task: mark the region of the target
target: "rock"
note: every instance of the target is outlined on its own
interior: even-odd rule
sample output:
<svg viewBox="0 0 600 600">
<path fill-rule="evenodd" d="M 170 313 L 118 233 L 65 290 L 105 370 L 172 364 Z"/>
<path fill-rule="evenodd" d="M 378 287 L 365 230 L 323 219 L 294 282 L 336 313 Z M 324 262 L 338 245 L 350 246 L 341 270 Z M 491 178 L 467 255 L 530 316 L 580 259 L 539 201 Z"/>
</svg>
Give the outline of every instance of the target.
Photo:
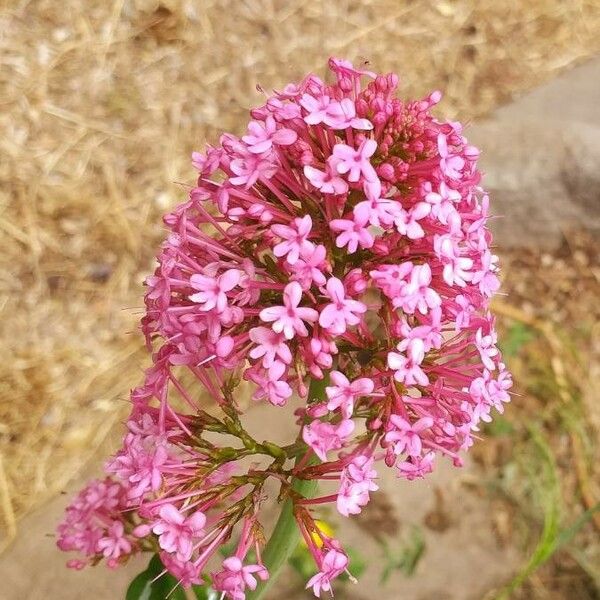
<svg viewBox="0 0 600 600">
<path fill-rule="evenodd" d="M 485 174 L 484 185 L 491 195 L 493 213 L 499 216 L 490 221 L 497 245 L 502 248 L 534 247 L 555 250 L 570 230 L 586 229 L 594 234 L 600 233 L 600 102 L 600 60 L 594 60 L 569 72 L 494 113 L 490 119 L 467 130 L 468 138 L 482 149 L 481 167 Z"/>
</svg>

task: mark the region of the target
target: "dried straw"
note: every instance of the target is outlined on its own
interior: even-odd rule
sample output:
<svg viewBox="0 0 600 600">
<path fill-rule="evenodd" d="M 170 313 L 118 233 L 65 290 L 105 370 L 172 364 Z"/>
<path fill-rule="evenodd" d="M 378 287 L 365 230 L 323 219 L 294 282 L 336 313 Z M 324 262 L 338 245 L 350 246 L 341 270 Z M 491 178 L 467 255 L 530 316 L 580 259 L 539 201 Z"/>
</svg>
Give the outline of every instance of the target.
<svg viewBox="0 0 600 600">
<path fill-rule="evenodd" d="M 225 129 L 239 132 L 248 107 L 260 101 L 255 87 L 272 88 L 312 70 L 322 73 L 329 54 L 370 62 L 374 69 L 402 72 L 406 94 L 423 94 L 436 87 L 446 91 L 445 114 L 469 119 L 481 115 L 521 91 L 600 49 L 600 17 L 595 0 L 368 1 L 150 0 L 6 0 L 0 19 L 0 245 L 0 495 L 0 519 L 9 538 L 16 530 L 16 519 L 63 488 L 80 470 L 124 413 L 127 390 L 136 383 L 146 358 L 135 330 L 141 304 L 141 281 L 152 266 L 152 254 L 162 235 L 159 214 L 185 194 L 177 183 L 194 181 L 188 154 Z"/>
</svg>

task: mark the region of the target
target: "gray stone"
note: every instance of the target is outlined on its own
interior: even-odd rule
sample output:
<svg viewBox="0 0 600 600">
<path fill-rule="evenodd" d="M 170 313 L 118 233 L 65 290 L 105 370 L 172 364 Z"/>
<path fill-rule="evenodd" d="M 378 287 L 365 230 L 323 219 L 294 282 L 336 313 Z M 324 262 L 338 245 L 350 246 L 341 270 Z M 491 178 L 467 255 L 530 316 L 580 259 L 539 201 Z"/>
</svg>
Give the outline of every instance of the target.
<svg viewBox="0 0 600 600">
<path fill-rule="evenodd" d="M 554 249 L 571 230 L 586 229 L 597 235 L 600 230 L 600 59 L 596 59 L 569 72 L 494 113 L 491 118 L 467 130 L 469 140 L 482 149 L 481 166 L 485 176 L 484 185 L 492 196 L 492 212 L 499 216 L 490 222 L 498 247 L 509 249 L 523 246 Z"/>
</svg>

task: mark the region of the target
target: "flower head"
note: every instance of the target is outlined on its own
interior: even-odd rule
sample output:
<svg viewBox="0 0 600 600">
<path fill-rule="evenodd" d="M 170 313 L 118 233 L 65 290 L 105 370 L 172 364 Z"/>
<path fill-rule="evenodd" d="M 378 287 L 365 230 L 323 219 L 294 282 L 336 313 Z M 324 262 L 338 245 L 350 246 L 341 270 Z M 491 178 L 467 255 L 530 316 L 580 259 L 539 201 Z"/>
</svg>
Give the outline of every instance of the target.
<svg viewBox="0 0 600 600">
<path fill-rule="evenodd" d="M 444 456 L 458 466 L 481 427 L 510 400 L 511 379 L 499 350 L 489 301 L 499 287 L 498 266 L 487 224 L 490 200 L 481 187 L 477 150 L 469 144 L 459 123 L 442 121 L 430 112 L 442 97 L 438 91 L 413 102 L 397 97 L 398 76 L 369 73 L 335 57 L 328 62 L 333 75 L 330 84 L 314 74 L 269 95 L 263 105 L 253 109 L 245 135 L 222 134 L 218 144 L 191 157 L 199 179 L 183 202 L 163 218 L 169 234 L 161 248 L 155 273 L 147 279 L 146 308 L 141 325 L 153 361 L 143 380 L 131 393 L 131 413 L 122 447 L 105 467 L 111 477 L 92 483 L 73 500 L 59 529 L 58 547 L 79 553 L 81 558 L 70 563 L 75 569 L 102 560 L 114 567 L 138 551 L 160 548 L 163 566 L 185 586 L 201 582 L 218 552 L 232 539 L 234 549 L 212 575 L 212 586 L 229 599 L 242 600 L 269 575 L 260 555 L 265 537 L 261 521 L 273 477 L 294 504 L 292 513 L 319 571 L 307 584 L 317 595 L 331 591 L 332 581 L 347 569 L 348 557 L 339 544 L 318 526 L 311 507 L 331 501 L 346 518 L 364 510 L 377 487 L 377 461 L 408 481 L 427 476 Z M 273 442 L 268 419 L 257 436 L 244 429 L 245 392 L 237 387 L 243 381 L 254 401 L 269 403 L 269 410 L 286 410 L 298 433 L 282 445 Z M 324 497 L 302 498 L 292 479 L 337 481 L 337 492 Z"/>
</svg>

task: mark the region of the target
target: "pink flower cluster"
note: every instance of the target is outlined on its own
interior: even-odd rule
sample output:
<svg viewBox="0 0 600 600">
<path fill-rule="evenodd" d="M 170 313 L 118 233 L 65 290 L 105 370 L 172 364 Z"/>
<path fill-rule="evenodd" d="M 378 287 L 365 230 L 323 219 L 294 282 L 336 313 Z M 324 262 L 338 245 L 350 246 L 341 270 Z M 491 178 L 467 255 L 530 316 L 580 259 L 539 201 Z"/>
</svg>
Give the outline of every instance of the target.
<svg viewBox="0 0 600 600">
<path fill-rule="evenodd" d="M 376 76 L 339 59 L 329 60 L 336 82 L 327 84 L 313 74 L 272 94 L 262 107 L 252 110 L 247 135 L 223 134 L 219 145 L 192 157 L 199 177 L 187 200 L 164 218 L 170 233 L 161 250 L 155 274 L 147 279 L 146 312 L 141 325 L 154 360 L 142 386 L 132 391 L 132 412 L 122 450 L 106 466 L 113 479 L 94 484 L 74 501 L 60 530 L 60 548 L 80 551 L 90 563 L 105 555 L 111 566 L 145 545 L 159 550 L 164 565 L 184 585 L 199 582 L 210 558 L 232 535 L 239 539 L 236 551 L 213 576 L 213 588 L 236 600 L 268 576 L 259 551 L 264 536 L 260 523 L 265 481 L 273 477 L 294 502 L 296 518 L 319 571 L 309 582 L 316 594 L 331 589 L 331 580 L 347 569 L 348 559 L 338 541 L 323 537 L 317 545 L 311 507 L 330 500 L 344 517 L 359 513 L 377 488 L 375 464 L 380 461 L 408 480 L 428 475 L 441 455 L 461 465 L 460 453 L 470 447 L 481 422 L 509 401 L 510 376 L 499 353 L 489 301 L 499 285 L 487 222 L 488 197 L 479 185 L 478 150 L 466 142 L 460 123 L 438 121 L 430 111 L 442 96 L 436 91 L 423 100 L 407 102 L 394 96 L 399 80 L 394 74 Z M 298 416 L 301 440 L 284 447 L 254 440 L 244 429 L 235 393 L 240 378 L 252 383 L 255 400 L 283 408 L 294 393 L 306 401 Z M 339 493 L 323 498 L 302 498 L 291 487 L 292 478 L 339 480 Z M 220 411 L 203 411 L 194 382 L 198 382 Z M 240 459 L 253 455 L 252 469 Z M 266 459 L 264 469 L 256 466 L 260 455 Z"/>
</svg>

